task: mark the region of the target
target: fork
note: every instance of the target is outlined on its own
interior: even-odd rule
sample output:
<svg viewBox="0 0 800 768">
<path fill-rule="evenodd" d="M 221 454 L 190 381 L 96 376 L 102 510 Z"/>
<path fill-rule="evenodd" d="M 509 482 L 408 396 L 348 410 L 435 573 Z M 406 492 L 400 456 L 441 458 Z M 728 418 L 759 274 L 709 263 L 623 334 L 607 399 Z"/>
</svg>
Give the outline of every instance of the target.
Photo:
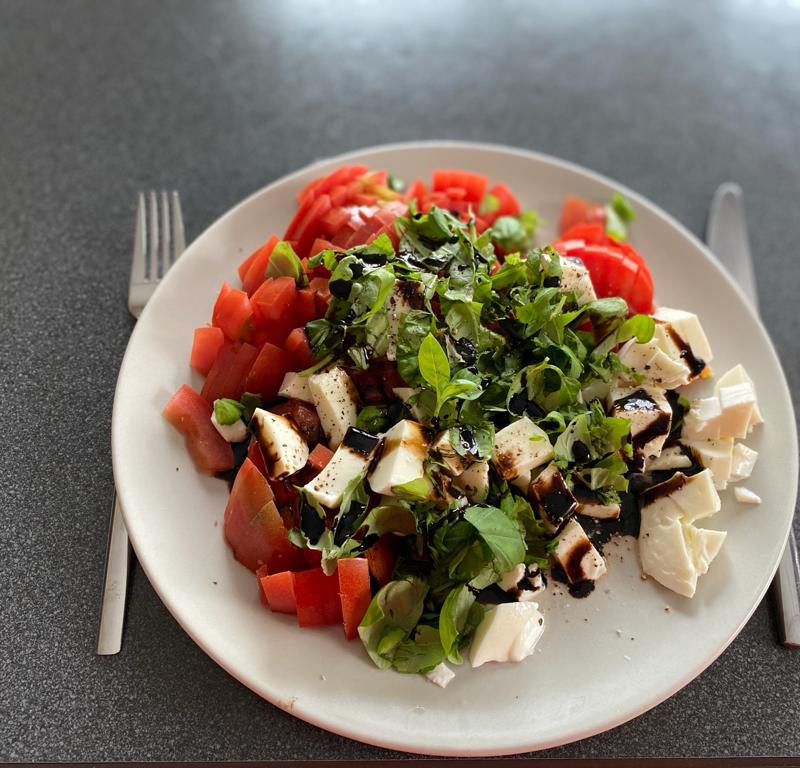
<svg viewBox="0 0 800 768">
<path fill-rule="evenodd" d="M 137 320 L 160 280 L 185 249 L 185 235 L 179 196 L 175 190 L 170 193 L 151 191 L 147 194 L 139 192 L 134 238 L 134 243 L 128 297 L 128 308 L 131 315 Z M 98 655 L 113 655 L 121 650 L 129 568 L 130 546 L 118 498 L 115 491 L 107 547 L 104 582 L 96 651 Z"/>
</svg>

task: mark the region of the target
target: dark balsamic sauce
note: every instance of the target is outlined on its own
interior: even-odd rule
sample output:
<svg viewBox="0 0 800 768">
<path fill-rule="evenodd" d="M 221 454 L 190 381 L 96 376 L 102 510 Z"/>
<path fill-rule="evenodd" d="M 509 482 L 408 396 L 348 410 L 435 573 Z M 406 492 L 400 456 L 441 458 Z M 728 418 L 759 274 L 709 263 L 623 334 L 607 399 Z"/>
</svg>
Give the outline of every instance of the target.
<svg viewBox="0 0 800 768">
<path fill-rule="evenodd" d="M 380 438 L 354 427 L 349 427 L 342 441 L 343 445 L 355 453 L 367 458 L 372 452 L 380 441 Z"/>
<path fill-rule="evenodd" d="M 567 575 L 563 568 L 557 564 L 551 565 L 551 578 L 556 581 L 567 586 L 569 593 L 572 597 L 580 599 L 588 596 L 595 589 L 595 582 L 591 580 L 582 580 L 572 584 L 568 580 Z"/>
<path fill-rule="evenodd" d="M 638 538 L 641 520 L 639 508 L 635 495 L 630 492 L 620 492 L 620 516 L 615 519 L 599 519 L 580 516 L 580 522 L 591 542 L 602 555 L 604 546 L 613 538 L 620 536 L 631 536 Z"/>
<path fill-rule="evenodd" d="M 680 356 L 687 364 L 693 377 L 699 376 L 706 367 L 706 362 L 701 358 L 695 356 L 690 347 L 686 342 L 676 331 L 671 324 L 667 324 L 668 332 L 672 340 L 680 351 Z"/>
</svg>

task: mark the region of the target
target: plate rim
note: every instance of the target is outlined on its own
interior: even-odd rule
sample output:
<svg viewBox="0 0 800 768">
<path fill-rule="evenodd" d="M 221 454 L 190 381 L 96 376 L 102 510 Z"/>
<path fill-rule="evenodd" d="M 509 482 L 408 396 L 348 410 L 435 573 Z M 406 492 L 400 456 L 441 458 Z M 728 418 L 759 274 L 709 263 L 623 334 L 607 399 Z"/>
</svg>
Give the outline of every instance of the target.
<svg viewBox="0 0 800 768">
<path fill-rule="evenodd" d="M 129 530 L 129 537 L 140 564 L 156 594 L 179 625 L 209 657 L 235 679 L 261 698 L 304 721 L 329 732 L 379 748 L 414 754 L 449 757 L 475 757 L 506 756 L 538 751 L 576 742 L 613 729 L 640 716 L 670 698 L 704 672 L 729 646 L 741 632 L 766 594 L 780 562 L 780 554 L 758 590 L 758 597 L 728 639 L 678 680 L 637 706 L 634 711 L 575 732 L 567 738 L 557 738 L 531 745 L 523 739 L 511 746 L 462 750 L 446 748 L 419 748 L 391 739 L 380 739 L 329 723 L 299 702 L 289 704 L 277 694 L 272 695 L 251 675 L 238 673 L 204 641 L 202 634 L 191 629 L 189 616 L 166 596 L 151 570 L 147 557 L 141 558 L 137 536 Z M 236 214 L 255 199 L 316 169 L 381 152 L 411 152 L 426 149 L 459 149 L 481 152 L 490 152 L 519 157 L 557 167 L 614 188 L 667 223 L 701 250 L 715 271 L 742 300 L 751 321 L 758 327 L 779 370 L 781 394 L 794 417 L 794 404 L 781 361 L 767 328 L 741 289 L 702 240 L 669 213 L 646 197 L 610 177 L 574 162 L 541 152 L 497 143 L 436 139 L 394 142 L 363 147 L 316 160 L 261 187 L 245 197 L 216 218 L 186 247 L 184 254 L 190 254 L 211 231 Z M 131 348 L 154 297 L 158 296 L 163 284 L 173 276 L 172 270 L 159 284 L 131 334 L 121 363 L 114 394 L 111 430 L 112 462 L 116 487 L 120 476 L 119 467 L 123 450 L 119 425 L 120 392 L 127 368 L 130 364 Z M 796 478 L 798 474 L 798 439 L 794 418 L 791 423 L 793 434 L 789 476 Z M 123 487 L 117 489 L 127 528 L 130 516 L 125 507 L 125 498 L 130 492 Z M 789 493 L 792 509 L 796 506 L 798 490 L 796 482 Z M 788 518 L 782 538 L 787 537 L 794 518 Z"/>
</svg>

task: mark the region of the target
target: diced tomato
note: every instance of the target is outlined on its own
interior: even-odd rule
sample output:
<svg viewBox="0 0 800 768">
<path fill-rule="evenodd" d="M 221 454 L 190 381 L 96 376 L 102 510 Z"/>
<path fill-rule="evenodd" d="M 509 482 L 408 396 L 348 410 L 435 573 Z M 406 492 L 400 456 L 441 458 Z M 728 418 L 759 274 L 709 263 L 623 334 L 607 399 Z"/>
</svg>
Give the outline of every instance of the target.
<svg viewBox="0 0 800 768">
<path fill-rule="evenodd" d="M 336 247 L 328 240 L 321 238 L 317 238 L 314 242 L 309 252 L 309 257 L 317 254 L 325 250 L 336 250 Z M 347 215 L 347 220 L 349 220 L 349 215 Z"/>
<path fill-rule="evenodd" d="M 570 227 L 566 230 L 560 233 L 559 240 L 563 241 L 582 240 L 588 245 L 606 245 L 612 242 L 605 232 L 605 226 L 604 222 L 596 222 L 581 222 Z"/>
<path fill-rule="evenodd" d="M 424 181 L 421 179 L 415 179 L 408 187 L 402 199 L 407 202 L 415 198 L 419 207 L 427 197 L 428 193 Z"/>
<path fill-rule="evenodd" d="M 237 273 L 241 281 L 243 281 L 246 274 L 253 261 L 260 251 L 260 247 L 247 256 L 239 265 L 237 268 Z"/>
<path fill-rule="evenodd" d="M 224 343 L 224 334 L 221 329 L 211 326 L 206 326 L 195 329 L 193 339 L 190 362 L 191 367 L 204 376 L 208 374 Z"/>
<path fill-rule="evenodd" d="M 507 185 L 500 183 L 496 183 L 487 193 L 496 198 L 499 204 L 498 209 L 493 212 L 493 216 L 496 217 L 507 215 L 515 215 L 519 214 L 521 209 L 519 203 Z"/>
<path fill-rule="evenodd" d="M 338 575 L 326 576 L 320 568 L 297 572 L 293 574 L 294 588 L 296 602 L 298 622 L 300 626 L 306 627 L 336 624 L 342 622 L 342 610 L 339 595 Z"/>
<path fill-rule="evenodd" d="M 272 321 L 276 321 L 287 317 L 294 302 L 297 290 L 294 278 L 287 275 L 266 280 L 254 294 L 252 298 L 253 309 L 257 325 L 263 326 Z"/>
<path fill-rule="evenodd" d="M 356 165 L 352 166 L 344 165 L 337 168 L 326 176 L 316 179 L 308 184 L 298 197 L 300 201 L 311 195 L 314 197 L 327 192 L 341 185 L 344 185 L 356 178 L 360 177 L 367 173 L 368 167 L 364 165 Z"/>
<path fill-rule="evenodd" d="M 330 190 L 329 195 L 332 207 L 338 208 L 346 204 L 348 196 L 348 186 L 343 184 L 337 186 Z"/>
<path fill-rule="evenodd" d="M 283 347 L 287 337 L 296 324 L 293 310 L 290 309 L 289 316 L 284 317 L 277 320 L 267 321 L 261 321 L 250 335 L 250 343 L 259 348 L 265 343 L 270 343 L 276 346 Z"/>
<path fill-rule="evenodd" d="M 445 193 L 451 201 L 457 201 L 466 200 L 467 194 L 467 190 L 457 187 L 449 187 L 444 190 Z"/>
<path fill-rule="evenodd" d="M 450 188 L 459 188 L 465 191 L 465 199 L 474 203 L 479 203 L 483 197 L 489 179 L 479 174 L 458 170 L 434 170 L 432 176 L 432 188 L 434 192 L 445 192 Z"/>
<path fill-rule="evenodd" d="M 273 612 L 296 614 L 297 610 L 294 587 L 293 571 L 284 571 L 280 573 L 265 576 L 260 579 L 262 589 L 267 604 Z"/>
<path fill-rule="evenodd" d="M 309 286 L 316 294 L 317 311 L 318 317 L 324 317 L 331 299 L 329 287 L 329 282 L 327 278 L 314 278 L 310 281 Z"/>
<path fill-rule="evenodd" d="M 286 402 L 270 408 L 272 412 L 287 416 L 295 423 L 300 434 L 307 443 L 312 444 L 319 441 L 321 434 L 321 424 L 316 410 L 311 404 L 295 399 L 290 399 Z"/>
<path fill-rule="evenodd" d="M 303 328 L 295 328 L 289 335 L 286 340 L 284 347 L 289 355 L 292 367 L 296 370 L 302 370 L 311 366 L 316 362 L 312 354 L 306 333 Z"/>
<path fill-rule="evenodd" d="M 269 479 L 270 486 L 275 496 L 276 503 L 279 508 L 283 509 L 292 505 L 298 497 L 298 493 L 291 482 L 284 479 Z"/>
<path fill-rule="evenodd" d="M 231 287 L 224 282 L 214 306 L 212 314 L 212 324 L 223 331 L 226 337 L 232 341 L 239 341 L 244 339 L 251 325 L 253 314 L 253 308 L 249 298 L 245 292 Z"/>
<path fill-rule="evenodd" d="M 321 220 L 331 209 L 330 197 L 326 194 L 320 194 L 309 207 L 304 216 L 298 223 L 290 236 L 297 241 L 296 252 L 300 257 L 307 256 L 314 239 L 321 233 Z M 290 237 L 287 229 L 286 239 Z"/>
<path fill-rule="evenodd" d="M 351 202 L 356 205 L 370 206 L 375 205 L 378 201 L 377 195 L 363 192 L 355 193 L 351 198 Z"/>
<path fill-rule="evenodd" d="M 268 603 L 264 589 L 263 581 L 262 580 L 269 575 L 268 569 L 264 564 L 255 571 L 258 588 L 259 599 L 262 605 L 268 606 Z"/>
<path fill-rule="evenodd" d="M 212 406 L 188 385 L 182 385 L 167 403 L 163 411 L 163 415 L 169 423 L 179 431 L 185 438 L 188 451 L 198 471 L 210 475 L 232 469 L 234 461 L 231 445 L 223 439 L 211 422 Z"/>
<path fill-rule="evenodd" d="M 301 566 L 303 562 L 301 551 L 289 542 L 288 534 L 275 504 L 274 496 L 266 479 L 249 459 L 245 459 L 236 476 L 224 515 L 224 532 L 226 540 L 231 547 L 237 560 L 253 571 L 265 564 L 271 574 Z"/>
<path fill-rule="evenodd" d="M 349 639 L 355 639 L 358 635 L 358 627 L 366 612 L 372 599 L 368 561 L 362 558 L 347 558 L 338 560 L 337 569 L 339 584 L 339 591 L 345 636 Z"/>
<path fill-rule="evenodd" d="M 321 472 L 329 462 L 333 456 L 333 452 L 328 447 L 321 443 L 318 443 L 310 453 L 308 461 L 310 466 L 314 469 L 315 473 Z"/>
<path fill-rule="evenodd" d="M 267 477 L 268 473 L 265 460 L 258 441 L 255 437 L 252 437 L 248 446 L 248 450 L 247 457 L 255 466 L 264 477 Z"/>
<path fill-rule="evenodd" d="M 304 326 L 305 324 L 318 317 L 315 293 L 312 289 L 308 288 L 298 290 L 295 301 L 294 309 L 300 324 Z"/>
<path fill-rule="evenodd" d="M 282 381 L 286 373 L 291 367 L 290 357 L 284 350 L 277 346 L 267 342 L 261 348 L 244 382 L 244 390 L 261 395 L 262 403 L 268 403 L 276 398 Z"/>
<path fill-rule="evenodd" d="M 308 549 L 304 549 L 303 553 L 306 562 L 309 568 L 319 568 L 321 564 L 322 554 L 319 550 Z"/>
<path fill-rule="evenodd" d="M 210 371 L 201 391 L 202 396 L 210 403 L 219 398 L 227 398 L 238 399 L 244 390 L 243 386 L 246 377 L 252 365 L 258 354 L 258 350 L 252 345 L 245 343 L 240 345 L 226 343 L 222 348 Z"/>
<path fill-rule="evenodd" d="M 578 224 L 585 223 L 601 223 L 605 228 L 605 221 L 606 217 L 604 207 L 596 204 L 586 199 L 573 196 L 567 196 L 563 203 L 559 226 L 559 232 L 563 233 Z"/>
<path fill-rule="evenodd" d="M 384 534 L 366 551 L 365 556 L 368 562 L 370 571 L 375 577 L 380 585 L 383 586 L 392 580 L 392 576 L 397 558 L 396 537 L 392 534 Z"/>
<path fill-rule="evenodd" d="M 266 278 L 266 272 L 272 252 L 279 241 L 276 235 L 272 235 L 269 240 L 254 253 L 254 258 L 249 267 L 242 281 L 244 290 L 249 296 L 253 295 Z"/>
<path fill-rule="evenodd" d="M 646 264 L 640 264 L 625 255 L 624 251 L 616 245 L 599 246 L 588 245 L 575 254 L 581 259 L 588 270 L 598 297 L 619 296 L 626 300 L 632 311 L 648 313 L 652 310 L 653 298 L 653 282 Z"/>
</svg>

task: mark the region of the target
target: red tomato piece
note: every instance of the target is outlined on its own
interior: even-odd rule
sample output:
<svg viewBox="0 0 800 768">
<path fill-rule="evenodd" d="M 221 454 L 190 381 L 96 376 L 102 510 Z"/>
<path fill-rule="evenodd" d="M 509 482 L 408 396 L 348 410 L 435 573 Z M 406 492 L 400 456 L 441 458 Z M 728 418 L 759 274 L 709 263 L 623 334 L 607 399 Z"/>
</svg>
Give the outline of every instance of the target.
<svg viewBox="0 0 800 768">
<path fill-rule="evenodd" d="M 221 350 L 210 371 L 201 391 L 202 396 L 210 403 L 219 398 L 227 398 L 238 399 L 244 390 L 243 385 L 246 377 L 252 365 L 258 354 L 257 348 L 246 343 L 240 345 L 226 343 Z"/>
<path fill-rule="evenodd" d="M 261 395 L 262 403 L 268 403 L 276 398 L 282 381 L 286 373 L 291 367 L 290 356 L 281 348 L 268 342 L 263 344 L 244 381 L 244 390 Z"/>
<path fill-rule="evenodd" d="M 253 295 L 266 278 L 266 270 L 268 266 L 272 251 L 279 241 L 276 235 L 272 235 L 268 241 L 255 252 L 255 257 L 242 280 L 243 288 L 249 296 Z"/>
<path fill-rule="evenodd" d="M 237 268 L 237 273 L 241 281 L 243 281 L 246 274 L 253 261 L 260 251 L 260 247 L 250 254 L 241 262 Z"/>
<path fill-rule="evenodd" d="M 322 194 L 316 198 L 304 217 L 298 224 L 293 236 L 297 243 L 295 250 L 297 254 L 301 257 L 307 256 L 314 239 L 321 233 L 321 218 L 327 214 L 331 209 L 331 204 L 329 196 L 325 194 Z"/>
<path fill-rule="evenodd" d="M 252 437 L 248 446 L 247 458 L 251 461 L 263 476 L 268 479 L 268 473 L 265 460 L 259 444 L 256 438 Z"/>
<path fill-rule="evenodd" d="M 564 233 L 572 227 L 578 224 L 585 223 L 601 223 L 604 229 L 606 218 L 604 207 L 596 204 L 586 199 L 573 196 L 567 196 L 563 203 L 559 226 L 559 232 Z"/>
<path fill-rule="evenodd" d="M 266 479 L 249 459 L 245 459 L 236 476 L 224 515 L 224 535 L 237 560 L 254 572 L 260 565 L 266 565 L 269 571 L 274 573 L 298 567 L 303 563 L 301 551 L 289 542 L 287 531 L 276 506 L 273 493 Z"/>
<path fill-rule="evenodd" d="M 291 363 L 295 370 L 302 370 L 313 365 L 316 361 L 312 354 L 306 333 L 303 328 L 295 328 L 289 335 L 286 340 L 284 347 L 290 357 Z"/>
<path fill-rule="evenodd" d="M 308 461 L 310 466 L 312 467 L 316 474 L 322 471 L 332 458 L 333 452 L 326 446 L 319 442 L 310 453 Z"/>
<path fill-rule="evenodd" d="M 302 326 L 318 317 L 316 302 L 315 292 L 309 288 L 303 288 L 298 291 L 295 302 L 294 309 L 299 321 Z"/>
<path fill-rule="evenodd" d="M 293 573 L 289 570 L 279 573 L 265 576 L 260 579 L 261 588 L 267 604 L 273 612 L 296 614 L 297 610 L 295 597 Z"/>
<path fill-rule="evenodd" d="M 467 190 L 457 187 L 449 187 L 444 191 L 448 198 L 452 201 L 457 201 L 466 200 L 467 194 Z"/>
<path fill-rule="evenodd" d="M 268 606 L 268 603 L 264 589 L 262 580 L 269 575 L 267 567 L 264 564 L 257 569 L 255 573 L 258 586 L 258 591 L 259 599 L 262 605 Z"/>
<path fill-rule="evenodd" d="M 589 272 L 598 297 L 619 296 L 626 300 L 631 310 L 638 312 L 650 312 L 653 301 L 653 283 L 649 271 L 644 263 L 640 264 L 624 255 L 624 251 L 615 245 L 599 246 L 588 245 L 576 254 L 583 261 Z"/>
<path fill-rule="evenodd" d="M 478 204 L 483 198 L 488 181 L 486 177 L 475 173 L 457 170 L 434 170 L 432 176 L 432 188 L 434 192 L 444 192 L 452 187 L 463 189 L 466 193 L 465 200 Z"/>
<path fill-rule="evenodd" d="M 198 470 L 205 474 L 212 475 L 232 469 L 234 464 L 233 452 L 230 444 L 223 439 L 211 422 L 212 406 L 188 385 L 182 385 L 167 403 L 162 413 L 166 420 L 184 436 L 189 454 Z"/>
<path fill-rule="evenodd" d="M 392 534 L 384 534 L 366 551 L 365 556 L 368 562 L 370 571 L 375 577 L 380 585 L 383 586 L 392 580 L 393 573 L 397 558 L 396 537 Z"/>
<path fill-rule="evenodd" d="M 346 204 L 349 191 L 346 185 L 342 184 L 337 186 L 330 190 L 329 195 L 332 207 L 338 208 Z"/>
<path fill-rule="evenodd" d="M 336 234 L 351 218 L 350 213 L 345 209 L 341 207 L 335 207 L 328 211 L 320 220 L 320 231 L 329 236 Z M 314 247 L 312 247 L 311 254 L 315 253 Z"/>
<path fill-rule="evenodd" d="M 408 187 L 402 199 L 406 202 L 415 199 L 419 205 L 428 197 L 428 192 L 424 182 L 422 179 L 415 179 Z"/>
<path fill-rule="evenodd" d="M 377 195 L 364 192 L 359 192 L 352 195 L 351 200 L 353 204 L 361 206 L 373 206 L 377 204 L 378 200 Z"/>
<path fill-rule="evenodd" d="M 588 245 L 607 245 L 613 242 L 607 235 L 605 231 L 605 226 L 603 222 L 581 222 L 572 226 L 560 234 L 559 238 L 561 241 L 582 240 Z"/>
<path fill-rule="evenodd" d="M 223 331 L 226 337 L 233 341 L 239 341 L 245 338 L 252 325 L 253 307 L 247 294 L 243 291 L 231 288 L 224 282 L 213 309 L 212 316 L 212 324 Z"/>
<path fill-rule="evenodd" d="M 255 317 L 255 321 L 258 326 L 266 326 L 269 322 L 280 320 L 288 315 L 296 297 L 297 290 L 295 280 L 289 276 L 281 276 L 281 277 L 269 279 L 262 284 L 252 297 L 252 304 Z"/>
<path fill-rule="evenodd" d="M 358 635 L 358 626 L 363 618 L 370 604 L 372 597 L 370 586 L 370 578 L 368 561 L 362 558 L 349 558 L 338 560 L 337 565 L 339 584 L 339 591 L 345 636 L 348 640 L 355 639 Z"/>
<path fill-rule="evenodd" d="M 270 486 L 275 496 L 275 500 L 277 505 L 281 510 L 291 506 L 295 502 L 298 497 L 298 493 L 295 489 L 292 484 L 284 479 L 269 479 Z"/>
<path fill-rule="evenodd" d="M 507 215 L 518 215 L 521 210 L 518 200 L 511 191 L 508 186 L 502 183 L 496 183 L 487 193 L 496 198 L 499 204 L 498 209 L 492 213 L 496 217 Z"/>
<path fill-rule="evenodd" d="M 312 444 L 319 442 L 321 432 L 321 424 L 316 410 L 311 404 L 295 399 L 291 399 L 271 408 L 272 412 L 289 417 L 295 424 L 300 434 L 307 443 Z"/>
<path fill-rule="evenodd" d="M 309 183 L 305 189 L 299 194 L 299 199 L 302 200 L 311 193 L 316 197 L 350 181 L 367 173 L 368 169 L 367 165 L 356 165 L 352 166 L 344 165 L 339 167 L 326 176 L 317 179 Z"/>
<path fill-rule="evenodd" d="M 208 374 L 224 343 L 224 334 L 221 329 L 209 325 L 195 329 L 194 333 L 190 361 L 190 366 L 204 376 Z"/>
<path fill-rule="evenodd" d="M 319 550 L 304 549 L 303 554 L 306 562 L 309 568 L 319 568 L 321 564 L 322 554 Z"/>
<path fill-rule="evenodd" d="M 342 622 L 342 610 L 338 591 L 339 587 L 337 574 L 326 576 L 322 570 L 318 568 L 294 573 L 293 578 L 296 601 L 298 622 L 300 626 L 306 627 L 336 624 Z"/>
</svg>

